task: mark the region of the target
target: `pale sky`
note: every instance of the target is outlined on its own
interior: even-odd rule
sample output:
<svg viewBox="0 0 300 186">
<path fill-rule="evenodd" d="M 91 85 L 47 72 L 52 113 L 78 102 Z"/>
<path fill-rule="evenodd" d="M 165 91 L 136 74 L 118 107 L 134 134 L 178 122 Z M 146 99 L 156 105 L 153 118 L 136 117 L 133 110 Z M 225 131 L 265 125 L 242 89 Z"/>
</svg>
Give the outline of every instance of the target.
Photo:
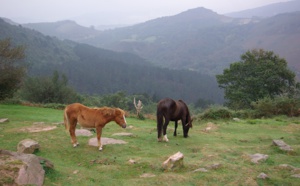
<svg viewBox="0 0 300 186">
<path fill-rule="evenodd" d="M 209 9 L 219 14 L 221 14 L 243 10 L 254 8 L 274 3 L 290 1 L 288 0 L 0 0 L 0 17 L 8 18 L 18 23 L 48 22 L 52 22 L 64 20 L 73 20 L 80 24 L 85 26 L 96 25 L 134 24 L 165 16 L 171 16 L 193 8 L 202 7 Z"/>
</svg>

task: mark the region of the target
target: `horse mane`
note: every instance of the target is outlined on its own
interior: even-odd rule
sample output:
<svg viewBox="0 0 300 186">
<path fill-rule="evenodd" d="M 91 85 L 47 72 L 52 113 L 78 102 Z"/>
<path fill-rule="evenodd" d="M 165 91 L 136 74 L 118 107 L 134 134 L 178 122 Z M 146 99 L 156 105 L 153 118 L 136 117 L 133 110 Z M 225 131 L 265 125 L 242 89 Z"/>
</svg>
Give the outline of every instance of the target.
<svg viewBox="0 0 300 186">
<path fill-rule="evenodd" d="M 92 108 L 104 114 L 105 116 L 114 115 L 116 110 L 120 111 L 121 113 L 125 112 L 119 108 L 111 107 L 105 107 L 107 106 L 103 107 L 97 108 L 99 107 Z"/>
</svg>

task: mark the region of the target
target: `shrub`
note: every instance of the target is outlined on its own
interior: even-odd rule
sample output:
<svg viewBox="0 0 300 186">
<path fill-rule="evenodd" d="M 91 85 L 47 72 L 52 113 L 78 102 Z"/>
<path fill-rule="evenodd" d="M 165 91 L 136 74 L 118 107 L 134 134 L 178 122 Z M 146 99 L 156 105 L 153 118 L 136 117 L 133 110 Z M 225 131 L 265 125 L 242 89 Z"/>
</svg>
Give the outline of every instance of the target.
<svg viewBox="0 0 300 186">
<path fill-rule="evenodd" d="M 200 119 L 212 119 L 216 120 L 221 119 L 230 119 L 232 117 L 232 113 L 227 107 L 217 106 L 213 106 L 205 110 L 203 114 L 200 114 Z"/>
<path fill-rule="evenodd" d="M 252 105 L 258 114 L 258 116 L 263 117 L 261 116 L 269 117 L 277 115 L 295 116 L 299 116 L 300 100 L 296 98 L 290 98 L 286 96 L 281 96 L 273 99 L 269 98 L 269 97 L 261 99 L 256 102 L 253 102 Z"/>
</svg>

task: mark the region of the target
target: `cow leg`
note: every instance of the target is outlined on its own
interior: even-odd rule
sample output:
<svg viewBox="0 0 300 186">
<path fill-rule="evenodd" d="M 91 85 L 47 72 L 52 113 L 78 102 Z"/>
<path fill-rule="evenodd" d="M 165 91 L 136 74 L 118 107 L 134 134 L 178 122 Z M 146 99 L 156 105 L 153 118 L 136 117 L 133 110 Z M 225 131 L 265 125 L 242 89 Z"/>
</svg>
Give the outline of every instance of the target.
<svg viewBox="0 0 300 186">
<path fill-rule="evenodd" d="M 167 127 L 169 123 L 169 118 L 168 120 L 166 117 L 165 122 L 163 126 L 163 140 L 167 142 L 169 141 L 167 137 L 167 132 L 166 134 Z"/>
<path fill-rule="evenodd" d="M 100 126 L 96 128 L 97 135 L 97 139 L 98 143 L 99 151 L 102 151 L 101 137 L 102 133 L 102 126 L 101 128 Z"/>
<path fill-rule="evenodd" d="M 71 138 L 73 146 L 73 147 L 77 147 L 79 144 L 77 141 L 75 133 L 77 121 L 76 120 L 74 121 L 70 121 L 69 131 Z"/>
<path fill-rule="evenodd" d="M 175 121 L 175 130 L 173 136 L 177 136 L 177 133 L 178 121 Z"/>
</svg>

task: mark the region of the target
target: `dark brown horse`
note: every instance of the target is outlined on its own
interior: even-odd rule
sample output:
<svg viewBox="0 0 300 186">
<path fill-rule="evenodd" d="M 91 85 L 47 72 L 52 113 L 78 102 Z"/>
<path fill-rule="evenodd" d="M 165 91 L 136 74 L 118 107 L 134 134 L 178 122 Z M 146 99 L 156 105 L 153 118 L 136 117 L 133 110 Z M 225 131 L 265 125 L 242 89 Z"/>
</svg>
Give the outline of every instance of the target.
<svg viewBox="0 0 300 186">
<path fill-rule="evenodd" d="M 192 121 L 189 110 L 186 104 L 181 100 L 175 101 L 169 98 L 166 98 L 159 101 L 157 107 L 157 123 L 158 141 L 162 141 L 161 137 L 162 135 L 162 129 L 163 131 L 163 140 L 165 141 L 169 141 L 166 133 L 167 127 L 169 123 L 169 121 L 174 121 L 175 123 L 175 127 L 174 136 L 177 136 L 177 132 L 178 120 L 181 120 L 183 129 L 183 133 L 185 138 L 189 136 L 188 135 L 189 128 L 192 128 Z"/>
</svg>

